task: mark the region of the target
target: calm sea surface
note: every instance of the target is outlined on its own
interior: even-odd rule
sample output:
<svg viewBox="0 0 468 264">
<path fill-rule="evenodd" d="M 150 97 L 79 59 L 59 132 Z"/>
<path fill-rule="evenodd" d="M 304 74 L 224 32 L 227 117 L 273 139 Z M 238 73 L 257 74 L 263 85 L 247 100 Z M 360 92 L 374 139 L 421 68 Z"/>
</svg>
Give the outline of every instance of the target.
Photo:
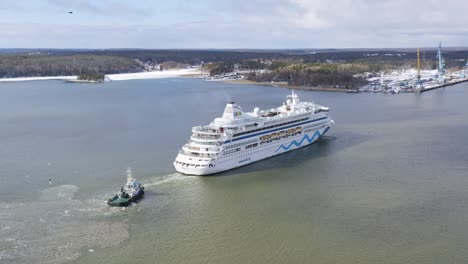
<svg viewBox="0 0 468 264">
<path fill-rule="evenodd" d="M 466 263 L 468 243 L 468 83 L 422 94 L 353 94 L 297 91 L 302 100 L 313 101 L 331 107 L 336 126 L 321 140 L 308 147 L 215 176 L 206 177 L 184 176 L 175 172 L 172 163 L 179 149 L 188 139 L 192 126 L 206 124 L 222 113 L 226 102 L 236 101 L 248 112 L 255 107 L 270 108 L 282 103 L 290 91 L 281 88 L 208 82 L 196 79 L 162 79 L 113 82 L 101 84 L 72 84 L 56 81 L 0 83 L 0 263 L 6 263 L 315 263 Z M 132 166 L 135 176 L 147 186 L 145 197 L 139 204 L 125 209 L 107 207 L 105 202 L 125 181 L 125 169 Z"/>
</svg>

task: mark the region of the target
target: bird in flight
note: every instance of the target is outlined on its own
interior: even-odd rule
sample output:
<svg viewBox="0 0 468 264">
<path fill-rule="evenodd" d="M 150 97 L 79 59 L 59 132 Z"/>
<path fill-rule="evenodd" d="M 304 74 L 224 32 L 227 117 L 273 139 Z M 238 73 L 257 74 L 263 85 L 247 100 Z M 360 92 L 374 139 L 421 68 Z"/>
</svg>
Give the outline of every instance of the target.
<svg viewBox="0 0 468 264">
<path fill-rule="evenodd" d="M 68 14 L 73 14 L 73 11 L 69 11 Z"/>
</svg>

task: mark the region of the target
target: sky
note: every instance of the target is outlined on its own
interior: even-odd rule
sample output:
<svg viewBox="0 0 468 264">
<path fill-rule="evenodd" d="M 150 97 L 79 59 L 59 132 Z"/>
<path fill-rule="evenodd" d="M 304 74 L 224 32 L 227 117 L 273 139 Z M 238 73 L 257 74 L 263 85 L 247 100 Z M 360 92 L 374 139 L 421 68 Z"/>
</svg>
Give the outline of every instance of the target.
<svg viewBox="0 0 468 264">
<path fill-rule="evenodd" d="M 429 47 L 437 46 L 440 40 L 444 46 L 468 46 L 468 0 L 332 0 L 207 0 L 191 1 L 167 0 L 0 0 L 0 48 L 78 48 L 95 49 L 118 48 L 179 49 L 239 49 L 243 48 L 264 49 L 329 48 L 396 48 Z"/>
</svg>

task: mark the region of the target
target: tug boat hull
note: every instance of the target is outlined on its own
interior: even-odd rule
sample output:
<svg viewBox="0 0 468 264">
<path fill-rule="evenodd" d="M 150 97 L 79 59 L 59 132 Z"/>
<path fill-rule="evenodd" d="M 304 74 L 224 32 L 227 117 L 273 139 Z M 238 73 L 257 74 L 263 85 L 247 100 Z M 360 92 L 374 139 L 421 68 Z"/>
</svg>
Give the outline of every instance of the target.
<svg viewBox="0 0 468 264">
<path fill-rule="evenodd" d="M 118 197 L 118 195 L 116 195 L 109 199 L 107 203 L 109 206 L 113 206 L 124 207 L 128 206 L 133 202 L 135 202 L 142 198 L 142 197 L 144 194 L 144 187 L 141 187 L 140 191 L 135 195 L 136 196 L 126 198 L 124 197 Z"/>
</svg>

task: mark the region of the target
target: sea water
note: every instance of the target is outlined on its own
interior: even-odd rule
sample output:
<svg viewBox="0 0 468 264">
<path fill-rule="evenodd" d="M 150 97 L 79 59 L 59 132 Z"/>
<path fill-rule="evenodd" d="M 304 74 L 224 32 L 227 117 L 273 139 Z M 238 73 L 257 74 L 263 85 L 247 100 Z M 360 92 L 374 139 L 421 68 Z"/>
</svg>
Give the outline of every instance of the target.
<svg viewBox="0 0 468 264">
<path fill-rule="evenodd" d="M 326 137 L 307 147 L 214 176 L 205 177 L 185 176 L 175 172 L 172 163 L 178 151 L 189 138 L 192 126 L 208 124 L 221 114 L 227 102 L 235 101 L 246 111 L 276 107 L 287 99 L 288 89 L 262 86 L 228 84 L 187 78 L 109 82 L 98 84 L 80 84 L 51 81 L 0 83 L 0 263 L 333 263 L 462 263 L 468 258 L 468 157 L 468 84 L 462 84 L 421 94 L 356 94 L 297 91 L 303 101 L 313 101 L 330 107 L 335 124 Z M 125 169 L 131 166 L 135 177 L 147 187 L 144 199 L 125 209 L 108 207 L 105 202 L 126 182 Z"/>
</svg>

